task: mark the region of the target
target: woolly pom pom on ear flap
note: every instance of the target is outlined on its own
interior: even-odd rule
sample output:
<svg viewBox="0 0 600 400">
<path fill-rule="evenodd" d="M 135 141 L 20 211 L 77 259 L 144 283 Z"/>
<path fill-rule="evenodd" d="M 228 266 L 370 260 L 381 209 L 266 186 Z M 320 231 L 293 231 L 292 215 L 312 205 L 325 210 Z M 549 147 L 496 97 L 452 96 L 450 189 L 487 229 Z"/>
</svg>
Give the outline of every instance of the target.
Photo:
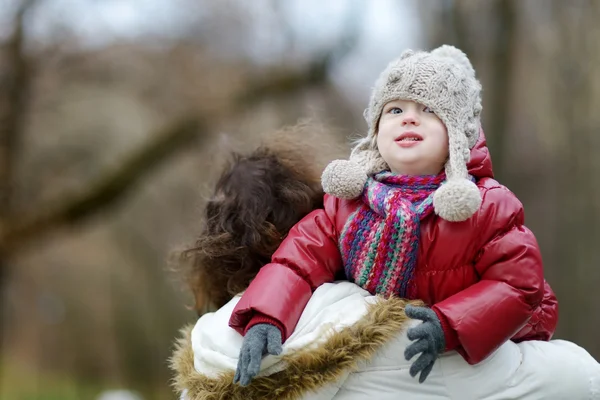
<svg viewBox="0 0 600 400">
<path fill-rule="evenodd" d="M 435 211 L 442 219 L 452 222 L 458 222 L 468 220 L 479 208 L 482 201 L 479 189 L 474 183 L 466 179 L 454 179 L 448 181 L 435 191 L 433 198 L 433 203 Z"/>
<path fill-rule="evenodd" d="M 443 45 L 431 51 L 431 54 L 436 56 L 443 57 L 451 58 L 462 66 L 468 71 L 474 75 L 475 75 L 475 71 L 470 61 L 465 53 L 457 48 L 453 46 L 447 45 Z"/>
<path fill-rule="evenodd" d="M 389 168 L 381 156 L 378 150 L 372 147 L 376 146 L 371 138 L 365 138 L 359 143 L 358 143 L 352 152 L 349 160 L 336 160 L 330 163 L 323 172 L 321 181 L 324 192 L 342 199 L 353 199 L 357 198 L 362 194 L 366 182 L 369 176 L 388 169 Z"/>
<path fill-rule="evenodd" d="M 362 166 L 355 161 L 347 160 L 333 160 L 325 169 L 321 178 L 322 185 L 324 192 L 333 196 L 343 199 L 355 199 L 361 195 L 365 184 L 368 178 Z"/>
<path fill-rule="evenodd" d="M 452 125 L 448 126 L 449 148 L 449 157 L 445 167 L 447 179 L 445 183 L 436 190 L 433 196 L 433 203 L 435 212 L 442 218 L 451 222 L 458 222 L 468 220 L 479 208 L 482 201 L 479 189 L 475 183 L 468 179 L 467 163 L 470 157 L 467 139 L 463 133 Z"/>
</svg>

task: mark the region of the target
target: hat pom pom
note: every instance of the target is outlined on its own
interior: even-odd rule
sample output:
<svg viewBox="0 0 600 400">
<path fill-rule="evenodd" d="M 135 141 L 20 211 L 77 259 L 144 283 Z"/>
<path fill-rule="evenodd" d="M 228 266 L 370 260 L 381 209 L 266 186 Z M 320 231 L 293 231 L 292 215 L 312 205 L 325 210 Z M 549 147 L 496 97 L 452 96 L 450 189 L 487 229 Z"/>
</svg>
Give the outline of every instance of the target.
<svg viewBox="0 0 600 400">
<path fill-rule="evenodd" d="M 469 180 L 465 179 L 453 179 L 448 181 L 435 191 L 433 198 L 433 203 L 436 214 L 445 220 L 452 222 L 458 222 L 468 220 L 479 208 L 482 201 L 480 192 L 476 184 Z"/>
<path fill-rule="evenodd" d="M 355 199 L 361 195 L 365 184 L 367 180 L 367 175 L 361 166 L 357 162 L 346 160 L 333 160 L 325 169 L 321 178 L 322 185 L 324 192 L 333 196 L 343 199 Z"/>
</svg>

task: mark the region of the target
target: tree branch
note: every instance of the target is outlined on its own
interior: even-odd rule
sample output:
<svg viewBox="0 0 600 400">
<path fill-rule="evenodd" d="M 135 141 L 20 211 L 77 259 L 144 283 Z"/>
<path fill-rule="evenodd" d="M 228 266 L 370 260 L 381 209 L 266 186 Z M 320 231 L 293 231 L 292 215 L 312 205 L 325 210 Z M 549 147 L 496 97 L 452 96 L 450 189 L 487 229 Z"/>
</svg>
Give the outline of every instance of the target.
<svg viewBox="0 0 600 400">
<path fill-rule="evenodd" d="M 14 162 L 18 157 L 20 150 L 20 141 L 23 135 L 25 114 L 30 93 L 32 69 L 31 61 L 25 52 L 25 41 L 24 20 L 27 13 L 35 4 L 37 0 L 26 0 L 21 4 L 14 17 L 14 30 L 3 47 L 7 61 L 7 67 L 0 81 L 0 219 L 10 214 L 11 207 L 14 173 Z"/>
<path fill-rule="evenodd" d="M 206 136 L 206 130 L 199 119 L 188 118 L 180 121 L 154 136 L 152 140 L 140 149 L 135 152 L 116 170 L 109 173 L 84 192 L 58 204 L 40 207 L 41 211 L 20 216 L 10 216 L 6 222 L 4 231 L 0 238 L 3 254 L 13 251 L 15 247 L 34 237 L 42 234 L 53 228 L 74 223 L 111 206 L 124 198 L 143 178 L 154 170 L 171 155 L 189 144 L 196 138 L 202 138 Z"/>
<path fill-rule="evenodd" d="M 186 147 L 196 139 L 204 140 L 213 126 L 217 125 L 233 108 L 239 110 L 268 97 L 290 95 L 305 87 L 325 81 L 329 64 L 327 56 L 316 61 L 303 71 L 285 74 L 284 70 L 266 75 L 268 79 L 256 82 L 231 102 L 231 107 L 224 107 L 209 114 L 185 118 L 157 135 L 153 135 L 153 140 L 130 156 L 117 170 L 109 173 L 85 191 L 55 205 L 40 207 L 41 211 L 28 213 L 21 216 L 11 216 L 5 222 L 0 235 L 0 253 L 6 254 L 11 253 L 30 240 L 56 228 L 77 223 L 85 218 L 104 210 L 120 201 L 143 179 L 173 154 Z"/>
</svg>

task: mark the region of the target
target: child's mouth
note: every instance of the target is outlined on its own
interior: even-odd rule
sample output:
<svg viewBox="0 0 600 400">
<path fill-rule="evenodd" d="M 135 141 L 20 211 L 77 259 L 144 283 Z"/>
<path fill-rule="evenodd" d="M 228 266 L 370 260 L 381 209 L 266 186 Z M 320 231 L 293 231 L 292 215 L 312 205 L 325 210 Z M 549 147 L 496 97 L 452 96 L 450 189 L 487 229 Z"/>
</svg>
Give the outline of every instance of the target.
<svg viewBox="0 0 600 400">
<path fill-rule="evenodd" d="M 395 141 L 399 146 L 404 147 L 410 147 L 417 144 L 419 142 L 423 140 L 422 136 L 414 132 L 405 132 L 395 139 Z"/>
</svg>

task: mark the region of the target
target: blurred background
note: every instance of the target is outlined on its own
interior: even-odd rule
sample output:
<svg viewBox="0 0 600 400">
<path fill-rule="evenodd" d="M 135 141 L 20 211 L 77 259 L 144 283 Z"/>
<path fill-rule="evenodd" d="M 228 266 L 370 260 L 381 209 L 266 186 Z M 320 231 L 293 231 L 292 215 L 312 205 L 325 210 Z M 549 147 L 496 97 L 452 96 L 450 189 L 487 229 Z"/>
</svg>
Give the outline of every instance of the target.
<svg viewBox="0 0 600 400">
<path fill-rule="evenodd" d="M 428 49 L 447 42 L 463 49 L 473 62 L 484 87 L 483 122 L 498 179 L 516 193 L 525 206 L 527 225 L 535 232 L 543 252 L 547 276 L 562 306 L 557 337 L 574 341 L 600 360 L 600 127 L 600 1 L 588 0 L 426 0 L 278 0 L 143 0 L 0 0 L 0 399 L 13 400 L 125 399 L 123 389 L 136 394 L 131 399 L 172 399 L 167 362 L 177 330 L 197 317 L 188 307 L 194 301 L 167 265 L 168 254 L 177 246 L 194 240 L 203 201 L 230 148 L 251 149 L 269 132 L 307 118 L 325 125 L 332 134 L 323 139 L 340 145 L 347 155 L 349 139 L 366 131 L 362 110 L 366 107 L 370 89 L 380 71 L 406 47 Z"/>
</svg>

